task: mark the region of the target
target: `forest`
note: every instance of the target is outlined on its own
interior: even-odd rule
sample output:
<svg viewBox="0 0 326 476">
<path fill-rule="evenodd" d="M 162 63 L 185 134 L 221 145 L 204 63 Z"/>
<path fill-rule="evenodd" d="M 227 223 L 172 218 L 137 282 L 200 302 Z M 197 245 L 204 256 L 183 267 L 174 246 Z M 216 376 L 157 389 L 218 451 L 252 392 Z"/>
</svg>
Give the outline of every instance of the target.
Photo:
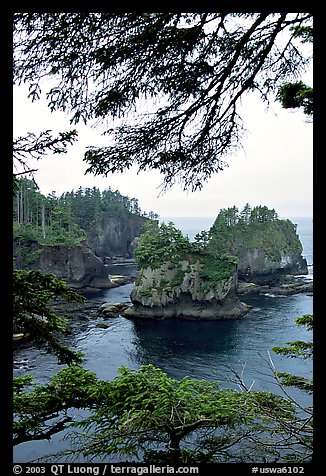
<svg viewBox="0 0 326 476">
<path fill-rule="evenodd" d="M 59 196 L 54 192 L 45 197 L 38 189 L 34 181 L 26 178 L 20 178 L 17 182 L 18 186 L 16 195 L 14 196 L 13 205 L 14 238 L 19 238 L 25 240 L 37 241 L 41 244 L 52 245 L 62 244 L 73 246 L 79 245 L 81 241 L 86 239 L 86 232 L 97 227 L 104 215 L 123 217 L 134 215 L 144 216 L 156 220 L 158 216 L 152 211 L 147 214 L 141 210 L 137 199 L 124 196 L 117 190 L 113 191 L 110 187 L 101 192 L 97 187 L 89 188 L 78 187 L 78 190 L 64 193 Z"/>
<path fill-rule="evenodd" d="M 242 210 L 240 210 L 235 206 L 220 210 L 218 215 L 214 224 L 216 226 L 226 225 L 227 226 L 232 226 L 237 224 L 248 225 L 256 223 L 276 221 L 278 219 L 278 215 L 274 209 L 268 209 L 268 207 L 259 205 L 252 208 L 250 206 L 247 202 Z"/>
</svg>

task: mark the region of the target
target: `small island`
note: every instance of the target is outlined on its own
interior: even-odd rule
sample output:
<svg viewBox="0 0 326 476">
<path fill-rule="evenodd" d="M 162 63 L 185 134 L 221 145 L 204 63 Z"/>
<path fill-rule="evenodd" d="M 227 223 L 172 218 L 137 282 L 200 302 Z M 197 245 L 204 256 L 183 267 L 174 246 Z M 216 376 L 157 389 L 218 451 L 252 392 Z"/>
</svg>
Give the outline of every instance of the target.
<svg viewBox="0 0 326 476">
<path fill-rule="evenodd" d="M 133 306 L 125 311 L 124 316 L 130 317 L 174 318 L 189 319 L 222 319 L 237 318 L 244 315 L 252 308 L 248 305 L 241 302 L 237 295 L 237 260 L 232 256 L 218 256 L 212 252 L 208 245 L 206 232 L 200 233 L 192 244 L 172 223 L 159 225 L 152 222 L 146 224 L 146 231 L 141 237 L 135 253 L 138 268 L 136 284 L 131 294 Z"/>
<path fill-rule="evenodd" d="M 248 202 L 240 212 L 235 206 L 227 209 L 222 209 L 218 215 L 210 231 L 210 246 L 218 255 L 235 255 L 238 260 L 238 274 L 239 280 L 264 285 L 278 284 L 280 278 L 286 275 L 308 275 L 307 261 L 302 257 L 303 248 L 296 230 L 296 225 L 288 219 L 280 219 L 274 209 L 269 209 L 265 206 L 258 206 L 251 208 Z"/>
<path fill-rule="evenodd" d="M 127 317 L 176 318 L 185 319 L 232 319 L 241 317 L 248 313 L 251 307 L 240 300 L 239 295 L 269 289 L 268 285 L 282 287 L 282 279 L 286 281 L 291 293 L 295 292 L 295 285 L 289 276 L 304 275 L 308 273 L 306 260 L 302 256 L 302 246 L 296 231 L 296 225 L 289 220 L 279 220 L 276 211 L 260 206 L 252 208 L 247 204 L 241 212 L 235 207 L 221 210 L 210 230 L 200 232 L 191 243 L 171 222 L 167 225 L 150 222 L 145 225 L 145 229 L 134 252 L 137 264 L 137 280 L 131 295 L 132 306 L 123 313 Z"/>
</svg>

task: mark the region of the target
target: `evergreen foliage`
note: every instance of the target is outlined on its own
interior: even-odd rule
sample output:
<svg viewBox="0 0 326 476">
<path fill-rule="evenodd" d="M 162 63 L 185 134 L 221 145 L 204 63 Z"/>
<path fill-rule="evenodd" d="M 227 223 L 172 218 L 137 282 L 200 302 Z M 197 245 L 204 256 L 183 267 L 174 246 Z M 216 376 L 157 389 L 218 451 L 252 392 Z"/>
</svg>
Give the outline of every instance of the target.
<svg viewBox="0 0 326 476">
<path fill-rule="evenodd" d="M 265 206 L 257 206 L 252 208 L 247 203 L 241 212 L 235 206 L 220 211 L 214 223 L 209 232 L 210 238 L 209 247 L 217 253 L 238 256 L 245 250 L 257 248 L 263 249 L 269 258 L 274 261 L 279 261 L 284 253 L 294 252 L 299 254 L 302 253 L 302 246 L 296 232 L 296 225 L 289 220 L 281 220 L 274 209 L 269 209 Z"/>
<path fill-rule="evenodd" d="M 248 389 L 236 390 L 229 388 L 221 388 L 218 382 L 194 379 L 187 377 L 178 380 L 168 377 L 162 370 L 151 365 L 143 365 L 136 371 L 123 367 L 119 369 L 118 376 L 111 381 L 98 380 L 95 374 L 77 365 L 71 365 L 56 374 L 48 384 L 27 389 L 34 382 L 31 376 L 18 377 L 14 382 L 15 444 L 29 440 L 46 438 L 68 426 L 72 430 L 69 434 L 71 448 L 54 456 L 58 457 L 77 456 L 87 461 L 111 458 L 118 455 L 125 461 L 135 461 L 169 464 L 177 464 L 209 462 L 283 462 L 289 457 L 301 462 L 309 460 L 306 454 L 311 444 L 309 433 L 310 422 L 303 424 L 302 415 L 296 413 L 296 403 L 291 399 L 269 392 Z M 73 422 L 69 412 L 69 408 L 84 408 L 90 410 L 90 415 L 80 421 Z"/>
<path fill-rule="evenodd" d="M 313 357 L 313 342 L 300 341 L 295 341 L 285 342 L 286 346 L 275 346 L 271 348 L 275 353 L 291 357 L 308 359 Z M 302 377 L 293 375 L 284 372 L 280 372 L 276 375 L 284 385 L 300 388 L 311 393 L 313 390 L 313 381 Z M 313 315 L 307 314 L 296 319 L 295 321 L 298 326 L 304 326 L 311 331 L 313 330 Z"/>
<path fill-rule="evenodd" d="M 313 88 L 300 81 L 290 82 L 286 81 L 279 87 L 276 98 L 278 99 L 284 108 L 303 108 L 303 112 L 310 118 L 313 114 Z M 294 34 L 300 39 L 302 43 L 313 43 L 313 28 L 310 26 L 293 27 Z"/>
<path fill-rule="evenodd" d="M 14 195 L 17 189 L 17 176 L 23 174 L 28 174 L 32 175 L 38 169 L 30 169 L 29 164 L 31 160 L 39 160 L 50 152 L 54 154 L 62 154 L 67 153 L 67 146 L 73 144 L 77 139 L 77 131 L 59 132 L 58 137 L 53 137 L 50 130 L 49 130 L 38 133 L 38 135 L 33 132 L 29 132 L 24 136 L 19 136 L 13 140 L 13 151 L 14 169 L 17 171 L 14 174 Z"/>
<path fill-rule="evenodd" d="M 313 421 L 313 407 L 304 407 L 296 403 L 297 410 L 296 411 L 297 416 L 288 427 L 287 431 L 292 438 L 294 437 L 297 443 L 297 447 L 294 453 L 289 452 L 288 460 L 296 461 L 308 461 L 312 458 L 314 444 Z M 293 387 L 304 391 L 308 393 L 312 393 L 314 389 L 313 380 L 304 377 L 291 374 L 284 372 L 278 372 L 272 364 L 274 375 L 281 388 L 288 387 Z M 291 357 L 308 359 L 313 357 L 313 342 L 299 341 L 287 342 L 285 347 L 275 346 L 272 349 L 275 353 Z M 303 326 L 312 332 L 313 328 L 313 314 L 306 314 L 294 320 L 298 326 Z M 285 393 L 288 398 L 294 400 Z"/>
<path fill-rule="evenodd" d="M 262 417 L 260 421 L 256 421 L 253 430 L 245 443 L 249 444 L 253 452 L 253 463 L 261 457 L 263 462 L 274 461 L 298 463 L 311 462 L 313 455 L 313 408 L 309 405 L 303 405 L 287 387 L 292 387 L 311 394 L 313 390 L 313 382 L 309 379 L 277 370 L 269 351 L 267 363 L 278 389 L 277 393 L 283 396 L 280 401 L 278 395 L 274 394 L 275 400 L 267 398 L 263 392 L 252 392 L 253 382 L 249 388 L 244 379 L 244 367 L 241 374 L 232 368 L 231 373 L 236 377 L 230 381 L 237 384 L 239 388 L 256 396 L 251 401 L 257 411 Z M 303 358 L 312 358 L 312 342 L 300 342 L 288 342 L 286 346 L 275 346 L 271 349 L 276 353 L 287 356 Z M 312 331 L 313 315 L 305 315 L 296 319 L 297 325 L 303 325 Z M 284 419 L 285 407 L 281 401 L 286 401 L 292 408 Z M 302 353 L 302 349 L 308 350 Z"/>
<path fill-rule="evenodd" d="M 240 212 L 236 206 L 225 209 L 221 209 L 214 223 L 213 227 L 224 226 L 233 226 L 238 224 L 247 225 L 251 225 L 256 223 L 260 223 L 273 222 L 278 220 L 278 215 L 274 209 L 268 209 L 268 207 L 259 205 L 251 208 L 248 202 Z"/>
<path fill-rule="evenodd" d="M 80 355 L 63 345 L 61 336 L 65 331 L 65 327 L 66 321 L 62 318 L 58 317 L 51 307 L 55 299 L 60 297 L 69 302 L 83 302 L 84 298 L 76 291 L 67 287 L 65 281 L 61 280 L 50 274 L 46 274 L 39 271 L 15 270 L 13 273 L 13 329 L 15 333 L 22 333 L 26 337 L 38 348 L 44 348 L 49 352 L 54 353 L 58 358 L 61 363 L 70 363 L 74 361 L 81 361 Z"/>
<path fill-rule="evenodd" d="M 139 268 L 148 268 L 146 267 L 158 268 L 163 264 L 169 261 L 176 264 L 188 253 L 191 251 L 191 246 L 188 238 L 184 237 L 181 231 L 176 228 L 171 221 L 167 226 L 164 222 L 160 225 L 155 222 L 149 222 L 144 225 L 144 232 L 141 236 L 137 247 L 134 252 L 135 259 Z"/>
<path fill-rule="evenodd" d="M 13 201 L 13 234 L 14 238 L 18 239 L 21 245 L 26 244 L 30 251 L 30 243 L 34 241 L 40 244 L 53 246 L 56 245 L 77 246 L 86 239 L 86 233 L 76 222 L 71 206 L 56 197 L 54 192 L 46 197 L 38 191 L 35 181 L 20 177 L 17 181 L 17 191 Z"/>
<path fill-rule="evenodd" d="M 230 278 L 237 270 L 237 258 L 232 256 L 221 256 L 205 254 L 206 255 L 199 255 L 199 260 L 202 265 L 202 269 L 200 270 L 199 274 L 204 283 L 208 283 L 209 288 L 215 287 L 221 280 Z"/>
<path fill-rule="evenodd" d="M 95 374 L 83 368 L 77 364 L 73 364 L 61 370 L 53 376 L 49 384 L 43 385 L 37 385 L 33 384 L 34 378 L 30 375 L 14 378 L 13 384 L 14 394 L 13 398 L 14 418 L 13 428 L 14 438 L 13 443 L 16 445 L 25 441 L 49 438 L 54 434 L 62 430 L 73 419 L 67 413 L 68 408 L 89 408 L 94 402 L 94 395 L 99 384 Z M 56 419 L 59 415 L 61 411 L 61 417 Z"/>
<path fill-rule="evenodd" d="M 71 246 L 78 246 L 86 240 L 87 232 L 94 230 L 99 226 L 103 217 L 108 216 L 128 217 L 135 216 L 147 217 L 151 219 L 157 219 L 157 215 L 151 211 L 148 215 L 142 212 L 137 199 L 121 195 L 119 191 L 108 188 L 102 192 L 95 187 L 91 188 L 80 188 L 76 191 L 66 192 L 59 197 L 53 192 L 46 197 L 40 193 L 34 181 L 26 178 L 16 178 L 16 191 L 13 201 L 13 236 L 18 242 L 20 255 L 23 267 L 35 262 L 41 251 L 40 249 L 33 250 L 32 245 L 34 241 L 40 245 L 54 246 L 58 245 Z"/>
<path fill-rule="evenodd" d="M 283 107 L 289 109 L 298 108 L 302 107 L 305 114 L 311 116 L 313 112 L 313 88 L 307 85 L 301 81 L 297 82 L 289 83 L 284 83 L 279 89 L 277 96 Z"/>
<path fill-rule="evenodd" d="M 69 111 L 74 122 L 125 116 L 144 99 L 157 98 L 157 108 L 152 115 L 136 115 L 137 119 L 107 131 L 113 141 L 111 146 L 102 149 L 90 148 L 85 157 L 91 172 L 102 174 L 125 170 L 136 162 L 140 170 L 156 169 L 164 174 L 166 186 L 180 179 L 185 188 L 197 189 L 214 173 L 226 167 L 221 157 L 239 146 L 244 130 L 237 106 L 245 93 L 255 90 L 265 99 L 276 92 L 285 107 L 303 106 L 310 115 L 312 93 L 305 84 L 288 82 L 302 72 L 309 61 L 297 46 L 296 41 L 310 41 L 312 15 L 308 13 L 42 13 L 15 13 L 14 32 L 14 79 L 15 83 L 28 82 L 32 101 L 41 96 L 40 80 L 48 75 L 57 83 L 46 93 L 51 110 Z M 20 377 L 14 381 L 15 443 L 49 437 L 66 426 L 70 420 L 65 413 L 68 408 L 87 408 L 93 412 L 89 418 L 74 425 L 91 431 L 85 434 L 77 433 L 75 453 L 89 457 L 117 454 L 138 457 L 145 451 L 145 457 L 160 456 L 151 444 L 164 445 L 167 462 L 212 461 L 227 456 L 231 444 L 254 436 L 253 429 L 270 436 L 273 444 L 278 436 L 282 450 L 300 445 L 311 449 L 311 417 L 304 421 L 295 415 L 292 401 L 264 392 L 239 392 L 220 388 L 217 383 L 185 378 L 178 382 L 152 366 L 141 367 L 138 372 L 123 368 L 112 382 L 100 382 L 92 373 L 77 365 L 69 365 L 46 385 L 30 388 L 32 376 Z M 80 190 L 59 198 L 40 196 L 32 184 L 17 180 L 18 171 L 14 179 L 15 234 L 53 244 L 66 240 L 75 244 L 83 239 L 81 229 L 95 226 L 102 213 L 138 213 L 138 203 L 111 190 L 104 196 L 95 189 Z M 37 272 L 15 271 L 13 288 L 14 308 L 14 330 L 28 335 L 36 345 L 56 354 L 60 361 L 72 363 L 80 360 L 80 356 L 63 346 L 60 337 L 66 323 L 52 312 L 50 304 L 56 296 L 72 299 L 80 299 L 60 279 Z M 169 258 L 177 260 L 185 253 L 195 252 L 199 256 L 209 256 L 207 234 L 199 235 L 192 245 L 168 224 L 165 228 L 153 228 L 146 237 L 152 256 L 141 244 L 137 258 L 142 265 L 156 265 Z M 76 138 L 76 131 L 62 133 L 56 139 L 47 131 L 37 136 L 31 133 L 14 141 L 14 156 L 26 174 L 34 171 L 27 166 L 26 157 L 41 158 L 48 150 L 61 154 Z M 239 214 L 234 206 L 216 225 L 220 234 L 232 229 L 245 230 L 247 226 L 274 225 L 276 218 L 262 210 L 251 211 L 248 207 Z M 311 356 L 312 347 L 297 343 L 288 343 L 290 350 L 283 354 Z M 198 452 L 192 452 L 181 445 L 188 435 L 205 437 L 198 441 Z M 300 381 L 287 376 L 284 384 L 303 385 Z M 64 412 L 61 420 L 52 420 L 57 412 Z M 282 226 L 290 233 L 291 225 L 287 223 Z M 209 279 L 217 279 L 206 269 Z"/>
<path fill-rule="evenodd" d="M 84 420 L 73 425 L 78 427 L 78 431 L 71 435 L 72 449 L 61 455 L 77 454 L 91 462 L 94 458 L 106 458 L 118 455 L 123 457 L 125 461 L 134 460 L 157 462 L 164 460 L 165 464 L 182 464 L 192 462 L 213 462 L 224 461 L 230 449 L 252 429 L 254 431 L 258 421 L 267 410 L 270 416 L 277 415 L 286 422 L 293 416 L 292 404 L 281 397 L 267 392 L 241 392 L 227 388 L 220 388 L 219 382 L 194 379 L 186 377 L 180 380 L 169 378 L 162 370 L 151 365 L 141 366 L 137 372 L 124 367 L 119 369 L 118 376 L 110 382 L 100 382 L 92 396 L 99 401 L 94 404 L 92 415 Z"/>
<path fill-rule="evenodd" d="M 70 433 L 72 448 L 56 456 L 78 455 L 91 462 L 93 458 L 105 458 L 118 455 L 127 461 L 131 458 L 146 461 L 169 464 L 199 463 L 203 462 L 284 461 L 287 457 L 297 462 L 309 460 L 311 445 L 312 414 L 303 420 L 301 406 L 299 415 L 293 398 L 287 398 L 271 393 L 244 388 L 240 391 L 220 387 L 218 383 L 184 377 L 180 380 L 171 379 L 161 370 L 150 365 L 142 366 L 136 371 L 123 367 L 118 371 L 118 376 L 111 381 L 98 380 L 95 374 L 75 364 L 81 356 L 64 347 L 54 333 L 64 330 L 64 321 L 53 314 L 48 305 L 58 295 L 67 298 L 75 298 L 75 292 L 66 288 L 64 282 L 38 272 L 19 271 L 14 273 L 14 310 L 16 330 L 29 333 L 36 346 L 44 346 L 69 365 L 52 377 L 50 383 L 41 386 L 33 384 L 33 376 L 27 375 L 14 379 L 14 444 L 37 439 L 47 438 L 67 427 L 77 430 Z M 292 385 L 311 391 L 306 380 L 274 371 L 278 382 L 285 378 L 283 385 Z M 68 409 L 83 408 L 90 411 L 90 416 L 75 423 Z M 298 321 L 305 325 L 312 326 L 312 317 L 307 315 Z M 237 445 L 242 441 L 241 456 Z M 251 446 L 252 442 L 256 447 L 253 455 Z"/>
<path fill-rule="evenodd" d="M 180 464 L 205 462 L 282 461 L 287 459 L 295 461 L 308 461 L 311 454 L 312 411 L 305 409 L 307 416 L 302 417 L 302 407 L 298 413 L 295 400 L 268 392 L 256 391 L 244 386 L 242 391 L 223 388 L 217 383 L 184 377 L 180 380 L 170 379 L 162 370 L 149 365 L 140 367 L 138 372 L 122 367 L 113 381 L 103 381 L 76 363 L 81 361 L 81 355 L 64 346 L 61 338 L 66 323 L 52 311 L 51 305 L 57 296 L 70 300 L 81 300 L 80 296 L 55 277 L 35 271 L 14 271 L 14 331 L 23 333 L 37 346 L 55 354 L 60 362 L 70 364 L 54 376 L 47 385 L 35 385 L 32 376 L 28 375 L 14 379 L 14 444 L 37 439 L 48 438 L 65 428 L 77 429 L 70 434 L 72 448 L 57 456 L 79 455 L 89 461 L 95 458 L 105 458 L 117 455 L 121 458 L 166 464 Z M 236 260 L 233 256 L 211 255 L 209 233 L 200 233 L 192 244 L 171 222 L 167 225 L 148 222 L 138 250 L 138 263 L 144 266 L 158 266 L 163 262 L 176 263 L 185 256 L 202 262 L 202 279 L 213 285 L 236 269 Z M 251 212 L 247 205 L 244 211 L 238 213 L 234 206 L 230 212 L 222 211 L 219 219 L 223 228 L 231 229 L 238 226 L 246 226 L 244 216 L 260 226 L 262 216 L 270 215 L 270 223 L 277 221 L 274 213 Z M 274 370 L 275 377 L 280 385 L 294 386 L 310 392 L 313 384 L 306 379 Z M 275 352 L 296 356 L 312 357 L 312 344 L 300 342 L 289 342 L 286 348 L 274 347 Z M 69 410 L 74 408 L 85 408 L 91 416 L 74 423 Z M 312 329 L 312 316 L 306 314 L 296 322 Z M 183 280 L 183 270 L 175 275 L 175 285 Z M 238 446 L 241 440 L 241 456 Z"/>
<path fill-rule="evenodd" d="M 61 195 L 60 202 L 66 207 L 70 207 L 74 218 L 80 227 L 87 231 L 92 230 L 98 226 L 104 216 L 115 216 L 128 218 L 134 215 L 145 217 L 155 220 L 158 219 L 158 215 L 151 211 L 148 214 L 142 211 L 136 198 L 131 198 L 127 196 L 123 196 L 118 190 L 113 191 L 110 187 L 101 192 L 98 188 L 80 188 L 76 191 L 67 192 Z"/>
<path fill-rule="evenodd" d="M 168 264 L 176 273 L 169 283 L 167 288 L 161 281 L 161 288 L 169 292 L 173 291 L 173 288 L 181 285 L 186 271 L 180 267 L 182 260 L 186 260 L 191 264 L 198 262 L 203 266 L 199 272 L 204 288 L 208 292 L 211 288 L 216 286 L 218 282 L 231 276 L 236 272 L 237 264 L 236 258 L 213 252 L 209 246 L 209 237 L 208 233 L 203 231 L 196 236 L 192 244 L 187 237 L 183 236 L 182 232 L 174 226 L 171 221 L 167 226 L 164 222 L 160 225 L 154 222 L 145 223 L 144 231 L 134 252 L 135 257 L 138 269 L 150 267 L 154 269 L 160 268 L 163 264 Z M 152 290 L 140 290 L 144 294 Z"/>
</svg>

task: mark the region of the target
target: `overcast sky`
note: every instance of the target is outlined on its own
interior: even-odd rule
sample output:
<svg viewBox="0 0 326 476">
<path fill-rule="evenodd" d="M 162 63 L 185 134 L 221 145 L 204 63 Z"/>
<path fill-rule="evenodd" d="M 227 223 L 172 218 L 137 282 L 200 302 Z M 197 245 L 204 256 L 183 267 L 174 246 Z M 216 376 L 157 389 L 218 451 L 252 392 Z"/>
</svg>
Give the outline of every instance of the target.
<svg viewBox="0 0 326 476">
<path fill-rule="evenodd" d="M 201 191 L 185 193 L 177 184 L 162 195 L 159 188 L 164 178 L 157 172 L 143 172 L 137 175 L 137 168 L 128 172 L 101 177 L 90 174 L 84 175 L 87 165 L 82 159 L 87 146 L 105 145 L 107 139 L 101 135 L 101 131 L 90 126 L 71 126 L 67 115 L 59 112 L 51 113 L 44 101 L 31 102 L 27 97 L 27 87 L 15 87 L 13 101 L 14 137 L 30 132 L 36 133 L 49 129 L 55 133 L 77 128 L 79 135 L 79 141 L 68 148 L 68 154 L 56 155 L 50 154 L 31 166 L 38 169 L 35 178 L 41 192 L 46 195 L 55 190 L 59 195 L 66 191 L 76 190 L 80 187 L 98 187 L 101 191 L 109 187 L 126 196 L 137 198 L 143 211 L 154 211 L 162 217 L 216 217 L 220 209 L 235 205 L 240 209 L 248 202 L 251 206 L 264 205 L 275 209 L 280 217 L 312 216 L 313 189 L 312 176 L 313 169 L 312 146 L 312 124 L 307 122 L 303 112 L 285 110 L 275 103 L 266 111 L 266 105 L 254 95 L 246 97 L 242 105 L 244 125 L 248 132 L 243 144 L 243 150 L 226 158 L 229 167 L 214 175 L 203 187 Z"/>
</svg>

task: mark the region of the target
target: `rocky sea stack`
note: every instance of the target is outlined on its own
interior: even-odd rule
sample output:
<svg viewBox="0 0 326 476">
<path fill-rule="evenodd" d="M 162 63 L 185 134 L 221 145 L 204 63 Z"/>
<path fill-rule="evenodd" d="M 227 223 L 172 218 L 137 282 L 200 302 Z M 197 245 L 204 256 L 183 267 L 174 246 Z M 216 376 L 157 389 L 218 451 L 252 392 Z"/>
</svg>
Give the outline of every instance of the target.
<svg viewBox="0 0 326 476">
<path fill-rule="evenodd" d="M 198 237 L 195 243 L 191 243 L 172 224 L 160 226 L 151 222 L 142 236 L 135 253 L 138 267 L 136 284 L 131 294 L 132 307 L 123 314 L 127 317 L 174 318 L 185 319 L 225 319 L 241 317 L 249 311 L 250 307 L 240 301 L 237 295 L 237 264 L 233 257 L 219 257 L 211 255 L 207 245 L 205 236 Z"/>
<path fill-rule="evenodd" d="M 284 275 L 308 275 L 307 261 L 302 257 L 303 248 L 296 230 L 296 225 L 289 220 L 279 219 L 274 209 L 270 210 L 266 207 L 259 206 L 251 209 L 248 203 L 240 213 L 236 207 L 221 210 L 210 231 L 210 248 L 216 253 L 223 255 L 232 255 L 236 257 L 238 262 L 237 268 L 239 280 L 262 285 L 277 284 Z"/>
<path fill-rule="evenodd" d="M 231 272 L 229 277 L 222 278 L 215 282 L 211 282 L 203 277 L 205 266 L 195 255 L 187 259 L 174 264 L 168 261 L 158 268 L 153 269 L 149 267 L 140 270 L 136 284 L 131 294 L 133 306 L 125 311 L 124 316 L 131 317 L 173 318 L 188 319 L 225 319 L 241 317 L 252 308 L 241 302 L 237 296 L 237 272 Z"/>
</svg>

